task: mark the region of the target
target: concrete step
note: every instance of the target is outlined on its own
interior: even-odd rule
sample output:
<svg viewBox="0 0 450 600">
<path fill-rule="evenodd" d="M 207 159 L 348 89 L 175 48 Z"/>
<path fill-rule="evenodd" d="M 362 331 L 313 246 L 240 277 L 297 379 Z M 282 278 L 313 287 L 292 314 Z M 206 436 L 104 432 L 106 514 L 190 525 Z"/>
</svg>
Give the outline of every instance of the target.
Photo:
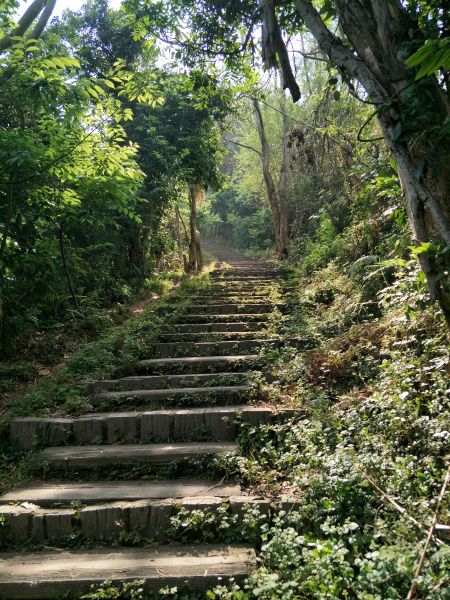
<svg viewBox="0 0 450 600">
<path fill-rule="evenodd" d="M 171 389 L 185 387 L 209 387 L 219 385 L 229 386 L 232 385 L 244 385 L 248 380 L 251 374 L 250 372 L 221 372 L 216 374 L 211 373 L 158 375 L 157 376 L 135 375 L 112 380 L 95 381 L 89 384 L 89 392 L 94 393 L 109 391 L 133 390 L 146 389 Z"/>
<path fill-rule="evenodd" d="M 198 301 L 203 300 L 209 300 L 213 298 L 221 298 L 228 300 L 231 298 L 237 298 L 246 300 L 266 298 L 270 298 L 272 294 L 271 289 L 267 288 L 267 290 L 263 289 L 245 290 L 231 289 L 227 286 L 226 287 L 216 288 L 214 287 L 208 290 L 207 294 L 191 296 L 191 299 Z"/>
<path fill-rule="evenodd" d="M 147 372 L 155 374 L 163 374 L 168 372 L 181 374 L 184 373 L 191 373 L 191 374 L 208 372 L 213 373 L 217 373 L 224 370 L 228 372 L 240 372 L 257 367 L 259 357 L 255 354 L 247 354 L 245 355 L 202 356 L 147 359 L 139 361 L 136 368 L 138 372 Z"/>
<path fill-rule="evenodd" d="M 181 479 L 177 480 L 169 480 L 147 481 L 143 480 L 129 481 L 58 482 L 53 483 L 37 482 L 20 485 L 0 497 L 0 501 L 4 506 L 8 503 L 18 504 L 25 503 L 49 507 L 57 505 L 67 506 L 76 501 L 85 504 L 122 501 L 156 500 L 169 498 L 178 499 L 186 497 L 199 497 L 213 495 L 217 497 L 239 496 L 242 492 L 241 487 L 235 484 L 218 482 L 205 479 Z M 28 507 L 20 507 L 24 510 Z"/>
<path fill-rule="evenodd" d="M 149 350 L 154 357 L 174 357 L 220 355 L 231 355 L 232 353 L 241 354 L 255 354 L 265 345 L 273 343 L 278 344 L 282 342 L 281 338 L 272 336 L 271 337 L 255 339 L 220 341 L 192 342 L 162 342 L 149 345 Z"/>
<path fill-rule="evenodd" d="M 228 296 L 222 295 L 214 295 L 189 298 L 194 306 L 201 305 L 245 305 L 249 304 L 252 305 L 271 305 L 275 303 L 271 296 L 266 294 L 258 296 L 245 294 L 233 294 Z"/>
<path fill-rule="evenodd" d="M 236 341 L 248 339 L 255 339 L 267 337 L 268 336 L 260 331 L 262 330 L 252 330 L 250 331 L 244 331 L 208 332 L 195 332 L 187 333 L 183 332 L 173 333 L 161 333 L 158 339 L 161 342 L 186 342 L 209 341 Z"/>
<path fill-rule="evenodd" d="M 190 546 L 161 545 L 154 547 L 116 549 L 112 550 L 101 548 L 89 551 L 20 553 L 0 555 L 2 567 L 0 574 L 0 600 L 55 600 L 70 593 L 73 597 L 79 597 L 90 590 L 91 585 L 99 585 L 106 579 L 116 582 L 143 580 L 145 592 L 156 592 L 167 585 L 184 587 L 187 583 L 193 589 L 206 590 L 219 583 L 226 583 L 229 577 L 233 577 L 239 580 L 248 575 L 256 566 L 255 551 L 249 546 L 202 545 Z"/>
<path fill-rule="evenodd" d="M 210 482 L 208 495 L 154 498 L 144 498 L 137 500 L 120 499 L 115 501 L 109 501 L 105 498 L 98 498 L 85 506 L 79 499 L 72 501 L 77 503 L 76 508 L 65 502 L 66 506 L 41 507 L 28 501 L 24 502 L 20 505 L 6 504 L 0 505 L 0 515 L 5 523 L 2 538 L 3 547 L 13 547 L 28 540 L 38 543 L 50 542 L 64 546 L 66 541 L 75 538 L 82 542 L 112 540 L 119 541 L 124 534 L 132 534 L 148 540 L 162 542 L 173 541 L 174 536 L 171 532 L 171 518 L 181 509 L 189 511 L 203 510 L 213 512 L 227 504 L 227 510 L 231 514 L 238 514 L 247 507 L 257 507 L 267 512 L 269 503 L 261 497 L 244 495 L 223 495 L 218 484 L 218 492 L 214 487 L 214 483 Z M 102 491 L 103 487 L 97 486 L 97 492 Z M 84 494 L 73 494 L 80 497 Z"/>
<path fill-rule="evenodd" d="M 233 331 L 235 332 L 258 331 L 267 327 L 267 323 L 264 322 L 252 321 L 247 322 L 243 321 L 235 321 L 237 322 L 209 323 L 197 323 L 199 324 L 182 323 L 175 325 L 168 329 L 168 331 L 183 333 L 212 332 L 224 332 Z"/>
<path fill-rule="evenodd" d="M 180 407 L 205 406 L 219 404 L 230 404 L 245 401 L 250 387 L 246 385 L 231 385 L 227 386 L 190 387 L 152 390 L 144 389 L 103 392 L 94 397 L 92 403 L 94 407 L 102 410 L 120 407 L 135 407 L 144 405 L 150 410 L 161 406 L 170 407 L 176 406 Z"/>
<path fill-rule="evenodd" d="M 275 278 L 283 276 L 279 271 L 271 269 L 251 268 L 242 268 L 230 267 L 232 268 L 214 271 L 210 272 L 210 277 L 233 276 L 243 277 L 250 276 L 264 278 Z"/>
<path fill-rule="evenodd" d="M 13 420 L 10 425 L 11 441 L 15 446 L 24 449 L 32 448 L 37 444 L 44 447 L 74 444 L 104 444 L 146 442 L 182 442 L 199 440 L 230 441 L 235 439 L 239 429 L 234 422 L 238 414 L 243 421 L 255 425 L 270 421 L 274 413 L 271 408 L 240 405 L 167 410 L 114 412 L 86 415 L 72 419 L 44 418 L 31 417 Z"/>
<path fill-rule="evenodd" d="M 44 468 L 46 472 L 66 472 L 70 470 L 85 471 L 99 468 L 108 469 L 114 469 L 120 466 L 130 466 L 144 464 L 155 466 L 169 465 L 175 462 L 181 462 L 191 459 L 199 459 L 205 456 L 222 453 L 236 451 L 236 444 L 228 442 L 197 442 L 195 443 L 150 444 L 97 445 L 79 446 L 63 446 L 47 448 L 37 453 L 34 459 L 34 468 Z"/>
<path fill-rule="evenodd" d="M 227 322 L 227 323 L 236 321 L 241 322 L 265 322 L 270 317 L 272 313 L 260 313 L 220 314 L 209 314 L 205 313 L 199 314 L 196 311 L 189 314 L 185 314 L 181 317 L 184 324 L 201 324 L 210 323 Z M 194 306 L 192 310 L 196 310 Z"/>
<path fill-rule="evenodd" d="M 214 284 L 220 282 L 225 282 L 232 281 L 237 284 L 242 283 L 250 283 L 254 285 L 272 285 L 276 283 L 280 282 L 280 279 L 268 276 L 262 275 L 240 274 L 226 273 L 216 274 L 214 273 L 210 275 L 210 279 Z"/>
<path fill-rule="evenodd" d="M 231 303 L 212 304 L 214 303 L 206 304 L 197 304 L 190 307 L 189 311 L 199 315 L 206 314 L 238 314 L 240 315 L 248 313 L 253 314 L 260 314 L 270 313 L 277 305 L 273 303 L 245 303 L 241 304 L 229 302 Z"/>
</svg>

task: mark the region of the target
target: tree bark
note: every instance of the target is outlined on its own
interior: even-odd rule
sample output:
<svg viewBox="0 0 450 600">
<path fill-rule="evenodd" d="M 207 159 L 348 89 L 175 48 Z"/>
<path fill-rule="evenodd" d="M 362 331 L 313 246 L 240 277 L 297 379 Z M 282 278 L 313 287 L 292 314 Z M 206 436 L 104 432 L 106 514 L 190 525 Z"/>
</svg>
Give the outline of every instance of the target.
<svg viewBox="0 0 450 600">
<path fill-rule="evenodd" d="M 31 39 L 38 39 L 41 35 L 55 7 L 56 0 L 34 0 L 22 16 L 19 21 L 17 26 L 10 35 L 6 35 L 0 39 L 0 52 L 5 51 L 13 45 L 13 37 L 21 37 L 25 35 Z M 32 30 L 33 22 L 41 15 L 39 19 Z"/>
<path fill-rule="evenodd" d="M 63 227 L 61 223 L 59 230 L 59 238 L 60 252 L 67 283 L 72 299 L 75 309 L 79 310 L 79 304 L 73 285 L 65 253 L 64 237 Z"/>
<path fill-rule="evenodd" d="M 178 208 L 176 205 L 175 210 L 175 217 L 176 233 L 178 250 L 179 260 L 180 266 L 183 265 L 183 248 L 181 230 L 181 222 Z"/>
<path fill-rule="evenodd" d="M 420 160 L 420 144 L 400 140 L 395 128 L 401 121 L 402 110 L 407 117 L 410 99 L 408 93 L 415 84 L 414 73 L 408 68 L 400 57 L 401 33 L 407 23 L 405 10 L 399 1 L 369 0 L 363 3 L 356 0 L 335 0 L 341 28 L 353 49 L 348 48 L 329 30 L 310 0 L 294 0 L 297 11 L 316 40 L 320 48 L 340 71 L 347 82 L 353 77 L 360 82 L 375 105 L 379 107 L 378 116 L 386 143 L 396 162 L 403 189 L 407 212 L 416 245 L 429 241 L 435 232 L 443 243 L 450 246 L 450 231 L 448 187 L 448 172 L 440 181 L 426 182 L 417 175 L 416 167 Z M 435 259 L 424 253 L 417 256 L 426 275 L 432 299 L 439 302 L 446 318 L 450 324 L 450 299 L 443 286 L 443 280 L 436 268 Z M 435 82 L 431 80 L 426 92 L 434 98 L 432 108 L 428 108 L 431 123 L 444 123 L 449 113 L 449 107 L 444 95 Z M 429 102 L 424 98 L 424 110 Z"/>
<path fill-rule="evenodd" d="M 189 188 L 190 223 L 190 231 L 189 254 L 187 265 L 187 272 L 199 272 L 203 267 L 203 261 L 199 234 L 197 228 L 197 208 L 203 199 L 204 195 L 204 187 L 200 184 L 191 184 Z"/>
<path fill-rule="evenodd" d="M 288 232 L 287 213 L 285 203 L 281 201 L 270 170 L 270 148 L 267 139 L 261 111 L 258 100 L 254 97 L 252 100 L 262 152 L 261 153 L 263 174 L 272 215 L 272 219 L 278 256 L 282 259 L 286 258 L 288 254 Z"/>
</svg>

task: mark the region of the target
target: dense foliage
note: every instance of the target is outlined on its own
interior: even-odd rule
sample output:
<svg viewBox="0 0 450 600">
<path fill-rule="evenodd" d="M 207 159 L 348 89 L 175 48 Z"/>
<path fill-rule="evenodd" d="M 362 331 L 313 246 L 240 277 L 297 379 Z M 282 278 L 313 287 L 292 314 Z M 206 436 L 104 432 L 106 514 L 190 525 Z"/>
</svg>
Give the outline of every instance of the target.
<svg viewBox="0 0 450 600">
<path fill-rule="evenodd" d="M 21 349 L 25 332 L 53 327 L 72 319 L 95 314 L 97 309 L 128 301 L 137 293 L 149 289 L 148 280 L 164 259 L 168 265 L 180 268 L 179 255 L 187 242 L 183 229 L 177 239 L 175 216 L 171 206 L 178 203 L 185 214 L 186 184 L 199 181 L 206 185 L 218 183 L 219 140 L 215 121 L 225 111 L 226 97 L 218 94 L 201 97 L 203 87 L 213 88 L 214 80 L 197 72 L 189 74 L 164 73 L 156 64 L 158 54 L 146 44 L 132 40 L 132 29 L 124 14 L 110 12 L 105 1 L 87 4 L 83 13 L 69 13 L 54 22 L 39 41 L 15 35 L 11 48 L 1 56 L 1 106 L 0 159 L 2 163 L 0 218 L 1 336 L 3 351 L 10 354 Z"/>
</svg>

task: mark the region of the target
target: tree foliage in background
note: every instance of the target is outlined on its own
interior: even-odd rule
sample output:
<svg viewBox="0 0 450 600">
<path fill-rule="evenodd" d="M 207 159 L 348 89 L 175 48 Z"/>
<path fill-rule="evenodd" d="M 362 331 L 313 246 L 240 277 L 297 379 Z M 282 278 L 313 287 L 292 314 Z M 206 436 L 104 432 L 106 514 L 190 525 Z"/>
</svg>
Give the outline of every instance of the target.
<svg viewBox="0 0 450 600">
<path fill-rule="evenodd" d="M 377 117 L 384 140 L 395 161 L 401 183 L 417 256 L 426 277 L 432 301 L 439 301 L 448 321 L 450 314 L 447 248 L 450 244 L 448 149 L 450 145 L 448 75 L 445 69 L 447 52 L 445 39 L 448 35 L 448 11 L 437 2 L 374 0 L 370 2 L 327 0 L 314 4 L 309 0 L 298 0 L 287 2 L 249 0 L 238 3 L 225 3 L 215 0 L 198 2 L 176 0 L 148 5 L 137 0 L 130 0 L 125 4 L 139 16 L 144 27 L 146 18 L 149 26 L 155 13 L 181 35 L 180 48 L 187 64 L 197 61 L 209 63 L 216 61 L 218 55 L 225 57 L 228 67 L 235 70 L 246 66 L 242 59 L 246 51 L 261 53 L 265 67 L 281 69 L 284 88 L 289 90 L 294 100 L 298 101 L 301 94 L 289 50 L 295 46 L 295 37 L 307 29 L 314 38 L 320 53 L 338 72 L 338 77 L 350 91 L 373 107 L 367 123 Z M 183 31 L 187 26 L 190 32 L 189 39 L 183 39 Z M 429 40 L 419 56 L 415 53 Z M 423 58 L 425 67 L 417 68 Z"/>
<path fill-rule="evenodd" d="M 2 37 L 9 40 L 0 57 L 0 158 L 3 168 L 0 177 L 0 240 L 1 330 L 2 347 L 8 352 L 14 349 L 16 333 L 54 325 L 71 317 L 79 317 L 90 311 L 130 299 L 143 286 L 165 253 L 175 250 L 175 218 L 168 219 L 172 236 L 161 224 L 172 204 L 189 205 L 185 185 L 218 185 L 219 177 L 220 142 L 216 121 L 226 110 L 226 95 L 220 92 L 205 95 L 201 90 L 215 86 L 213 79 L 199 71 L 185 74 L 164 72 L 157 64 L 158 52 L 150 41 L 134 39 L 129 18 L 122 12 L 109 10 L 106 1 L 87 3 L 80 12 L 67 11 L 62 18 L 54 20 L 37 40 L 18 32 L 12 18 L 16 4 L 12 3 L 2 13 Z"/>
</svg>

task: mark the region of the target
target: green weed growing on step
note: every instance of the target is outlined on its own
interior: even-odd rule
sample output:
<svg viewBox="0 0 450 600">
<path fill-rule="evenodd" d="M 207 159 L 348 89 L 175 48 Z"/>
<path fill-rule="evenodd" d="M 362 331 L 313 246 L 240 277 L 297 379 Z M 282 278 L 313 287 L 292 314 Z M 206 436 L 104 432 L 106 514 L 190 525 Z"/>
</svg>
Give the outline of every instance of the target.
<svg viewBox="0 0 450 600">
<path fill-rule="evenodd" d="M 199 509 L 192 510 L 184 507 L 177 508 L 175 514 L 170 518 L 171 526 L 168 532 L 168 538 L 186 543 L 193 542 L 200 542 L 204 543 L 213 542 L 258 544 L 263 530 L 263 526 L 269 519 L 268 507 L 262 508 L 257 505 L 245 505 L 237 512 L 233 512 L 228 502 L 223 502 L 211 510 Z"/>
<path fill-rule="evenodd" d="M 92 585 L 92 591 L 89 593 L 81 596 L 81 600 L 145 600 L 144 593 L 144 580 L 135 580 L 137 581 L 127 582 L 117 586 L 110 581 L 106 581 L 97 587 Z"/>
</svg>

